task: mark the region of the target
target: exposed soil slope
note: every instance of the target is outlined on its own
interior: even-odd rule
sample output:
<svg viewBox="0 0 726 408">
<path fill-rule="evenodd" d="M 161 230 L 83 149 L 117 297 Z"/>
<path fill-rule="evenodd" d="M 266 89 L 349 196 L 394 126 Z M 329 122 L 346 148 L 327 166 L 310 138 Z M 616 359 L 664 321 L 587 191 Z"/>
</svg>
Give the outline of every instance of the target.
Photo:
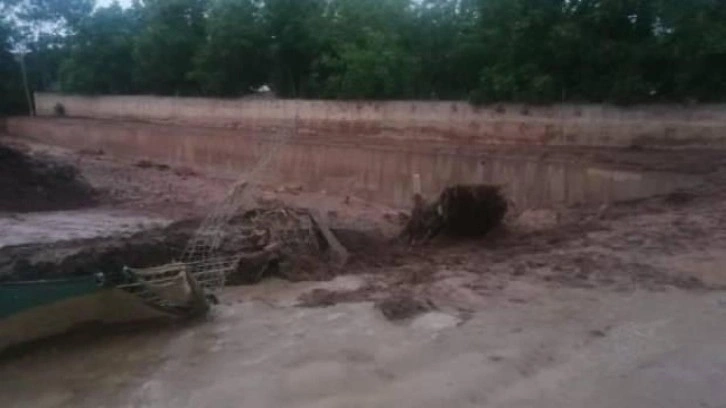
<svg viewBox="0 0 726 408">
<path fill-rule="evenodd" d="M 6 146 L 0 145 L 0 211 L 25 212 L 74 209 L 89 206 L 95 202 L 93 189 L 79 174 L 76 168 L 48 161 L 41 161 L 13 148 Z"/>
</svg>

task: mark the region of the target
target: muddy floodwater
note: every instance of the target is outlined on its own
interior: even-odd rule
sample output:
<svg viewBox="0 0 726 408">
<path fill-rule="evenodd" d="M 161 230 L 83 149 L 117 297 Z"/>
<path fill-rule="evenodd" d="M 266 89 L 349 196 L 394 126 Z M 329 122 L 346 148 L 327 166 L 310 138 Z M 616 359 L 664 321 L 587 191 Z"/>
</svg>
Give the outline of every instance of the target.
<svg viewBox="0 0 726 408">
<path fill-rule="evenodd" d="M 513 285 L 498 295 L 482 298 L 487 308 L 464 316 L 451 312 L 431 312 L 401 323 L 388 322 L 370 303 L 341 304 L 325 308 L 301 308 L 293 306 L 295 294 L 312 287 L 273 282 L 253 290 L 228 289 L 221 304 L 207 320 L 188 325 L 122 331 L 100 337 L 78 335 L 0 362 L 0 396 L 12 406 L 55 407 L 314 407 L 584 407 L 720 407 L 726 396 L 722 381 L 726 373 L 726 347 L 722 340 L 726 334 L 726 299 L 722 294 L 696 295 L 680 292 L 658 293 L 598 293 L 585 290 L 546 290 L 526 285 Z M 528 299 L 513 304 L 509 298 Z M 349 278 L 340 285 L 351 285 Z"/>
</svg>

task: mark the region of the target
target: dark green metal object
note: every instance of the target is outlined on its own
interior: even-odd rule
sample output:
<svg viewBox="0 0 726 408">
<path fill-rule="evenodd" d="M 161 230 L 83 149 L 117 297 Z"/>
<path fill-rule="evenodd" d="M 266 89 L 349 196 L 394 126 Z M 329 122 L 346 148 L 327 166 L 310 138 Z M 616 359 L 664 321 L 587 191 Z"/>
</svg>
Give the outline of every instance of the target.
<svg viewBox="0 0 726 408">
<path fill-rule="evenodd" d="M 0 284 L 0 319 L 37 307 L 50 304 L 67 299 L 91 294 L 102 289 L 103 285 L 96 276 L 82 277 L 58 280 L 53 280 L 7 283 Z"/>
</svg>

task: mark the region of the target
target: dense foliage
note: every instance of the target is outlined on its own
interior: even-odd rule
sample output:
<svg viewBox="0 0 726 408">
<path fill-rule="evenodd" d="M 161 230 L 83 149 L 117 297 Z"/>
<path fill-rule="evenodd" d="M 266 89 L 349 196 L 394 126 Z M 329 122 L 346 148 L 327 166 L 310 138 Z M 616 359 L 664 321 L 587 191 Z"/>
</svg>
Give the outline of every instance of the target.
<svg viewBox="0 0 726 408">
<path fill-rule="evenodd" d="M 564 101 L 586 101 L 624 103 L 664 101 L 726 101 L 726 0 L 136 0 L 129 6 L 94 7 L 93 0 L 0 0 L 0 10 L 6 17 L 0 23 L 0 91 L 3 95 L 1 110 L 17 109 L 17 98 L 22 97 L 18 64 L 9 51 L 24 51 L 31 89 L 93 94 L 133 94 L 242 96 L 266 84 L 282 97 L 359 99 L 417 98 L 422 99 L 469 99 L 475 102 L 514 101 L 541 103 Z"/>
</svg>

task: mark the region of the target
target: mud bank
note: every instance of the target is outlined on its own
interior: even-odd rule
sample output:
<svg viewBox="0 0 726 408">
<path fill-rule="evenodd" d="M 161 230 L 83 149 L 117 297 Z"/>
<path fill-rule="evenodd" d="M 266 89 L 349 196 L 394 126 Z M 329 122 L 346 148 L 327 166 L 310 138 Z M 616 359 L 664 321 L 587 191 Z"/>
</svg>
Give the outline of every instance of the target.
<svg viewBox="0 0 726 408">
<path fill-rule="evenodd" d="M 17 214 L 0 214 L 0 231 L 4 231 L 0 236 L 0 247 L 13 246 L 31 244 L 52 243 L 62 241 L 118 236 L 127 236 L 146 229 L 166 225 L 168 221 L 159 217 L 145 216 L 122 211 L 116 211 L 105 208 L 92 208 L 90 209 L 63 211 L 53 211 Z"/>
<path fill-rule="evenodd" d="M 139 268 L 159 266 L 178 260 L 202 220 L 196 218 L 176 222 L 163 226 L 146 228 L 139 232 L 119 234 L 82 239 L 63 239 L 53 242 L 38 242 L 19 245 L 0 246 L 0 282 L 52 279 L 92 275 L 99 272 L 117 273 L 125 266 Z M 277 276 L 293 281 L 329 279 L 343 272 L 329 263 L 325 247 L 318 248 L 295 248 L 296 252 L 288 264 L 268 271 L 265 275 L 238 280 L 243 283 L 254 283 L 262 277 Z M 218 252 L 218 256 L 235 255 L 246 249 L 248 242 L 244 237 L 247 227 L 245 215 L 235 217 L 225 229 L 225 237 Z M 370 235 L 365 232 L 341 229 L 333 231 L 340 241 L 355 253 L 369 252 L 384 245 L 386 241 L 378 241 L 379 237 Z M 245 274 L 244 268 L 256 266 L 240 263 L 240 273 Z"/>
<path fill-rule="evenodd" d="M 96 201 L 95 192 L 91 187 L 79 174 L 76 168 L 51 161 L 34 158 L 19 150 L 0 144 L 0 211 L 26 212 L 71 209 L 86 207 L 93 205 Z"/>
</svg>

